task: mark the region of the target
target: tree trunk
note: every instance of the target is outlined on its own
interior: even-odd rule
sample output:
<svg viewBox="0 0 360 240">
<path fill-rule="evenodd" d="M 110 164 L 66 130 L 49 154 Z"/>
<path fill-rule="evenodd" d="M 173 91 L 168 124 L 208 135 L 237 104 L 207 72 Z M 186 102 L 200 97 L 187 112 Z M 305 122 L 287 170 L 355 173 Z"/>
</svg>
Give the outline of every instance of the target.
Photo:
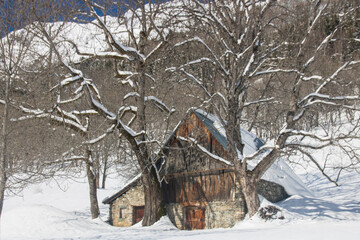
<svg viewBox="0 0 360 240">
<path fill-rule="evenodd" d="M 5 100 L 4 113 L 2 127 L 2 144 L 1 151 L 0 174 L 0 218 L 1 220 L 2 210 L 3 208 L 5 191 L 7 178 L 6 170 L 7 152 L 7 136 L 9 112 L 9 107 L 10 81 L 11 81 L 10 77 L 9 77 L 6 82 L 5 97 L 4 102 Z"/>
<path fill-rule="evenodd" d="M 102 177 L 102 189 L 105 189 L 105 186 L 107 174 L 107 166 L 108 158 L 107 154 L 103 156 L 104 158 L 104 163 Z"/>
<path fill-rule="evenodd" d="M 95 155 L 95 159 L 93 159 L 93 162 L 94 166 L 93 166 L 96 182 L 96 188 L 100 189 L 100 170 L 101 172 L 100 163 L 100 156 L 99 151 L 101 150 L 97 151 Z"/>
<path fill-rule="evenodd" d="M 248 213 L 249 217 L 250 217 L 254 216 L 257 212 L 260 206 L 260 201 L 257 192 L 257 182 L 255 178 L 248 176 L 244 176 L 244 174 L 242 174 L 238 173 L 238 177 L 240 181 L 240 184 L 242 192 L 244 196 Z"/>
<path fill-rule="evenodd" d="M 96 181 L 96 177 L 92 169 L 91 158 L 91 152 L 90 150 L 86 150 L 86 158 L 87 156 L 86 165 L 87 175 L 89 187 L 90 205 L 90 209 L 92 217 L 92 219 L 98 218 L 100 214 L 97 197 L 97 190 Z"/>
<path fill-rule="evenodd" d="M 142 224 L 144 226 L 148 226 L 152 225 L 157 221 L 161 218 L 160 217 L 164 215 L 164 209 L 162 203 L 162 193 L 160 184 L 157 180 L 151 173 L 147 173 L 142 175 L 142 181 L 144 188 L 145 199 L 145 203 L 144 216 Z"/>
<path fill-rule="evenodd" d="M 247 207 L 249 216 L 251 217 L 256 214 L 260 206 L 260 201 L 257 192 L 257 185 L 263 175 L 273 164 L 280 155 L 280 151 L 277 149 L 273 149 L 270 153 L 265 156 L 261 161 L 252 171 L 246 170 L 246 163 L 242 163 L 242 168 L 238 166 L 240 164 L 235 164 L 235 168 L 245 200 Z M 286 136 L 284 136 L 279 139 L 279 143 L 283 144 L 286 140 Z"/>
</svg>

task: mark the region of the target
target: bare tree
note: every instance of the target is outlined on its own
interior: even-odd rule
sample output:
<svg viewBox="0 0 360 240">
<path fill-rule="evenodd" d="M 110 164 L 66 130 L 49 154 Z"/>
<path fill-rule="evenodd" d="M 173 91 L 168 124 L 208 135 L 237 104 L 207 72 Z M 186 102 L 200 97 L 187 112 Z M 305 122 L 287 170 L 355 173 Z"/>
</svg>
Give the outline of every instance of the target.
<svg viewBox="0 0 360 240">
<path fill-rule="evenodd" d="M 304 25 L 298 20 L 290 17 L 297 10 L 288 8 L 286 0 L 276 5 L 276 1 L 225 1 L 183 1 L 184 7 L 191 17 L 199 33 L 203 28 L 209 37 L 197 34 L 176 45 L 178 48 L 188 45 L 194 45 L 204 48 L 203 55 L 186 63 L 168 70 L 175 72 L 181 72 L 190 80 L 196 83 L 206 94 L 208 100 L 203 102 L 202 107 L 211 104 L 215 113 L 219 116 L 226 133 L 228 152 L 229 168 L 233 168 L 237 174 L 246 203 L 249 215 L 253 216 L 257 211 L 260 204 L 256 189 L 257 184 L 263 175 L 282 153 L 290 149 L 302 151 L 307 147 L 315 149 L 331 145 L 345 138 L 354 138 L 358 124 L 347 134 L 334 134 L 323 136 L 303 130 L 304 125 L 300 124 L 314 105 L 322 105 L 359 110 L 354 104 L 359 97 L 338 92 L 327 93 L 330 85 L 349 86 L 345 84 L 348 80 L 343 73 L 350 71 L 354 71 L 353 67 L 358 66 L 360 60 L 348 61 L 340 64 L 336 64 L 332 70 L 322 72 L 311 69 L 312 64 L 319 63 L 324 48 L 334 41 L 334 37 L 341 28 L 345 16 L 353 15 L 360 8 L 356 4 L 352 5 L 343 12 L 344 16 L 338 15 L 338 23 L 333 26 L 327 35 L 317 36 L 320 19 L 325 18 L 328 4 L 299 3 L 296 7 L 304 8 L 308 13 L 312 14 Z M 244 153 L 244 144 L 240 132 L 240 127 L 251 127 L 251 122 L 247 121 L 246 109 L 252 106 L 260 106 L 265 103 L 273 103 L 283 108 L 278 117 L 281 123 L 270 141 L 257 152 L 248 157 Z M 222 81 L 222 87 L 213 93 L 209 90 L 201 76 L 194 74 L 193 68 L 204 62 L 210 63 L 218 74 L 218 81 Z M 298 139 L 307 138 L 319 142 L 306 145 L 301 141 L 293 143 L 295 135 Z M 257 84 L 262 84 L 260 93 L 254 96 L 249 94 L 252 87 Z M 278 91 L 268 91 L 269 86 L 274 87 L 278 84 L 278 79 L 283 79 L 285 83 Z M 284 28 L 298 34 L 295 39 L 293 34 L 282 35 Z M 283 90 L 289 95 L 277 94 Z M 312 87 L 304 87 L 310 82 Z"/>
<path fill-rule="evenodd" d="M 132 150 L 135 154 L 142 173 L 142 182 L 144 187 L 145 205 L 143 224 L 144 226 L 151 225 L 159 219 L 161 207 L 162 199 L 161 189 L 154 161 L 151 144 L 159 142 L 149 138 L 149 130 L 147 126 L 146 109 L 149 104 L 153 104 L 161 110 L 170 114 L 174 111 L 169 108 L 160 100 L 157 97 L 148 95 L 148 82 L 156 81 L 152 75 L 152 66 L 155 62 L 159 53 L 167 44 L 169 33 L 164 15 L 163 6 L 160 1 L 148 2 L 146 5 L 145 1 L 132 1 L 122 6 L 128 8 L 128 13 L 118 17 L 118 21 L 125 27 L 129 41 L 127 46 L 123 45 L 110 30 L 101 17 L 96 13 L 95 8 L 100 7 L 88 1 L 84 1 L 87 5 L 91 14 L 97 21 L 98 26 L 104 33 L 109 44 L 110 52 L 106 54 L 108 57 L 112 55 L 116 58 L 129 63 L 131 67 L 130 71 L 125 71 L 117 69 L 118 76 L 124 79 L 124 83 L 129 83 L 133 90 L 125 96 L 124 101 L 132 97 L 138 102 L 137 106 L 120 106 L 117 116 L 109 112 L 92 97 L 92 104 L 95 109 L 107 117 L 116 119 L 118 128 L 121 134 L 129 143 Z M 129 110 L 135 114 L 130 120 L 128 124 L 123 123 L 121 119 Z M 136 132 L 130 128 L 131 125 L 137 128 Z M 132 122 L 137 119 L 136 125 Z"/>
<path fill-rule="evenodd" d="M 85 136 L 86 141 L 82 142 L 83 149 L 82 154 L 75 155 L 69 151 L 69 156 L 58 160 L 65 161 L 73 161 L 81 158 L 86 162 L 90 191 L 92 217 L 96 217 L 98 213 L 96 199 L 96 172 L 93 159 L 91 146 L 104 138 L 107 134 L 112 132 L 115 128 L 119 130 L 120 136 L 127 140 L 136 158 L 142 174 L 145 197 L 145 212 L 143 225 L 152 225 L 160 216 L 161 212 L 162 194 L 155 161 L 153 155 L 160 145 L 160 141 L 153 138 L 148 127 L 147 110 L 153 107 L 170 116 L 175 110 L 169 108 L 158 98 L 151 95 L 150 86 L 157 81 L 152 71 L 157 59 L 161 56 L 160 52 L 166 47 L 170 31 L 167 27 L 167 19 L 161 2 L 130 1 L 121 6 L 116 6 L 121 9 L 125 7 L 128 12 L 117 17 L 117 24 L 122 27 L 123 33 L 128 37 L 126 46 L 107 24 L 107 18 L 99 16 L 97 10 L 106 12 L 105 8 L 94 2 L 83 0 L 88 11 L 83 14 L 95 19 L 91 24 L 101 30 L 106 44 L 102 51 L 84 52 L 79 46 L 84 43 L 75 41 L 63 36 L 54 35 L 48 25 L 41 21 L 34 23 L 38 30 L 38 34 L 42 36 L 55 60 L 52 64 L 58 66 L 60 77 L 59 81 L 50 90 L 56 94 L 55 102 L 46 111 L 22 106 L 21 110 L 28 115 L 23 118 L 48 118 L 53 121 L 61 123 Z M 69 44 L 81 56 L 93 59 L 113 59 L 116 75 L 127 91 L 119 105 L 115 105 L 105 104 L 107 97 L 102 98 L 94 80 L 86 77 L 85 71 L 81 71 L 80 65 L 73 64 L 62 50 L 61 44 Z M 93 139 L 89 134 L 90 125 L 95 125 L 90 122 L 90 117 L 96 115 L 104 116 L 102 126 L 107 126 L 99 131 L 99 136 Z M 113 113 L 109 108 L 116 108 L 117 114 Z"/>
<path fill-rule="evenodd" d="M 5 190 L 7 189 L 9 176 L 9 142 L 10 126 L 11 110 L 13 102 L 12 95 L 16 95 L 16 89 L 21 92 L 22 80 L 21 75 L 25 72 L 21 67 L 29 53 L 29 42 L 32 38 L 31 34 L 27 32 L 23 32 L 17 36 L 12 31 L 24 27 L 28 19 L 24 16 L 27 9 L 18 2 L 11 4 L 0 3 L 0 13 L 2 17 L 2 20 L 0 24 L 0 34 L 5 36 L 0 39 L 0 78 L 1 92 L 0 103 L 1 113 L 0 118 L 2 123 L 1 128 L 1 146 L 0 169 L 0 218 L 4 202 Z M 17 8 L 17 12 L 13 10 Z"/>
<path fill-rule="evenodd" d="M 2 145 L 3 178 L 4 188 L 7 177 L 5 167 L 14 165 L 8 163 L 7 145 L 8 127 L 9 121 L 24 125 L 28 120 L 41 119 L 46 119 L 55 126 L 61 125 L 65 128 L 56 127 L 63 130 L 61 136 L 69 133 L 70 128 L 79 139 L 74 146 L 66 151 L 64 149 L 76 141 L 70 141 L 61 148 L 62 154 L 58 159 L 53 151 L 54 157 L 42 157 L 43 161 L 37 160 L 35 172 L 31 170 L 33 175 L 46 177 L 54 175 L 54 171 L 48 169 L 59 169 L 64 172 L 72 166 L 76 166 L 76 162 L 81 161 L 85 163 L 90 192 L 90 208 L 93 219 L 99 216 L 99 209 L 97 199 L 95 170 L 96 166 L 92 152 L 92 146 L 103 139 L 114 129 L 113 125 L 104 125 L 104 128 L 96 131 L 89 127 L 91 122 L 95 127 L 101 122 L 95 117 L 99 114 L 91 109 L 87 109 L 84 98 L 84 93 L 76 93 L 75 97 L 63 91 L 63 87 L 67 85 L 66 81 L 74 80 L 67 78 L 61 82 L 56 82 L 56 74 L 50 76 L 56 67 L 60 75 L 64 70 L 58 62 L 63 60 L 57 49 L 59 47 L 54 44 L 54 39 L 59 38 L 59 34 L 63 32 L 66 23 L 44 23 L 56 19 L 57 11 L 62 11 L 61 17 L 66 19 L 66 14 L 70 15 L 73 10 L 78 11 L 70 4 L 68 9 L 59 9 L 57 5 L 62 3 L 51 3 L 34 1 L 24 4 L 17 2 L 20 8 L 14 12 L 19 15 L 19 20 L 13 16 L 9 17 L 14 23 L 4 23 L 4 27 L 12 27 L 14 31 L 6 35 L 1 42 L 1 51 L 2 63 L 1 76 L 4 80 L 6 90 L 4 94 L 5 98 L 1 102 L 4 106 Z M 20 96 L 24 95 L 32 100 L 21 97 L 10 99 L 10 94 L 20 90 Z M 10 118 L 8 113 L 10 105 L 18 113 Z M 9 4 L 10 12 L 6 12 L 9 16 L 14 6 Z M 29 17 L 25 23 L 23 18 L 24 14 Z M 78 106 L 75 111 L 67 110 L 74 108 L 74 104 Z M 16 81 L 24 84 L 15 86 Z M 22 169 L 30 170 L 23 165 Z M 47 175 L 44 171 L 52 172 Z M 20 12 L 22 8 L 26 13 Z M 30 89 L 36 90 L 30 93 Z M 56 137 L 58 141 L 62 137 Z M 3 190 L 1 196 L 3 200 Z M 44 90 L 40 93 L 39 89 Z"/>
</svg>

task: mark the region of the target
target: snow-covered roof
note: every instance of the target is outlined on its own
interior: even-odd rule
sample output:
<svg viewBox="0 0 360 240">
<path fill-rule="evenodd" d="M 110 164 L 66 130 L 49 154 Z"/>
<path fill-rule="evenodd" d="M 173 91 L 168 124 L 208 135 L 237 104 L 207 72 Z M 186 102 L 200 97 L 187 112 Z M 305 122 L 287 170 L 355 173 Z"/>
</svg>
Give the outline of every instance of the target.
<svg viewBox="0 0 360 240">
<path fill-rule="evenodd" d="M 300 179 L 292 170 L 286 162 L 280 157 L 266 172 L 262 177 L 262 179 L 276 183 L 284 187 L 286 191 L 290 195 L 296 195 L 307 196 L 311 197 L 313 195 L 305 186 Z M 199 118 L 222 146 L 227 150 L 227 143 L 225 130 L 219 118 L 212 114 L 206 112 L 200 109 L 194 111 L 195 115 Z M 247 156 L 251 155 L 260 149 L 264 145 L 264 141 L 261 139 L 256 137 L 256 135 L 241 128 L 241 138 L 244 145 L 244 151 L 242 155 Z"/>
<path fill-rule="evenodd" d="M 212 114 L 211 114 L 199 109 L 198 109 L 194 111 L 195 115 L 202 121 L 207 128 L 222 146 L 226 149 L 227 149 L 227 142 L 225 130 L 221 122 L 217 117 Z M 244 144 L 244 155 L 249 155 L 253 153 L 259 149 L 260 147 L 264 145 L 264 141 L 258 138 L 253 134 L 243 129 L 239 129 L 241 130 L 241 134 L 242 140 Z"/>
<path fill-rule="evenodd" d="M 101 202 L 104 204 L 110 204 L 119 197 L 125 193 L 133 187 L 137 185 L 138 181 L 140 180 L 141 174 L 139 174 L 136 176 L 124 185 L 121 189 L 121 190 L 109 197 L 107 197 Z"/>
</svg>

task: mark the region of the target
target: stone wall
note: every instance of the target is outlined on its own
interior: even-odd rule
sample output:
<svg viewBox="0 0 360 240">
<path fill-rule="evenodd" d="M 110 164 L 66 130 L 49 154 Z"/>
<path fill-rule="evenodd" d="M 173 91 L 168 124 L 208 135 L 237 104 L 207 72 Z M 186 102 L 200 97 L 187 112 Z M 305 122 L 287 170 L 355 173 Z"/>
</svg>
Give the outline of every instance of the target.
<svg viewBox="0 0 360 240">
<path fill-rule="evenodd" d="M 244 219 L 246 212 L 244 203 L 241 198 L 235 201 L 220 201 L 208 202 L 204 205 L 202 205 L 206 203 L 194 203 L 190 206 L 196 206 L 201 207 L 205 209 L 205 229 L 218 228 L 229 228 L 234 226 L 238 222 Z M 180 229 L 185 229 L 185 214 L 186 208 L 183 204 L 175 203 L 171 203 L 167 205 L 167 212 L 169 217 L 175 226 Z"/>
<path fill-rule="evenodd" d="M 110 209 L 110 221 L 112 225 L 122 227 L 130 227 L 133 223 L 133 206 L 143 206 L 145 203 L 144 198 L 143 187 L 141 183 L 130 189 L 124 194 L 118 198 L 111 204 Z"/>
<path fill-rule="evenodd" d="M 170 203 L 166 204 L 167 215 L 177 228 L 181 229 L 185 229 L 186 207 L 199 207 L 205 209 L 205 229 L 218 228 L 226 228 L 233 227 L 238 222 L 242 220 L 247 212 L 243 196 L 238 183 L 235 183 L 234 196 L 224 201 L 213 201 L 209 202 L 205 201 L 198 201 L 178 203 Z M 140 181 L 136 186 L 129 189 L 126 193 L 122 195 L 113 202 L 110 207 L 110 223 L 115 226 L 124 227 L 130 227 L 133 223 L 133 206 L 141 206 L 145 205 L 142 185 Z M 288 195 L 282 186 L 268 181 L 261 180 L 258 186 L 258 193 L 266 198 L 270 201 L 275 202 L 282 200 L 288 197 Z"/>
</svg>

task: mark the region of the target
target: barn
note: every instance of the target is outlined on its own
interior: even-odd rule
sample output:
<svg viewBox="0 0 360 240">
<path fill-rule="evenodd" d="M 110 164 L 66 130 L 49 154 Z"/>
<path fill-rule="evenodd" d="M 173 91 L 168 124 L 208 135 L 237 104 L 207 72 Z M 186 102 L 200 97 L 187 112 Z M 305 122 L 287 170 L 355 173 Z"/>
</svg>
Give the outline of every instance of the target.
<svg viewBox="0 0 360 240">
<path fill-rule="evenodd" d="M 226 159 L 227 149 L 227 143 L 223 128 L 218 118 L 213 115 L 198 109 L 190 112 L 185 117 L 177 126 L 163 145 L 161 153 L 157 158 L 161 166 L 160 175 L 164 179 L 162 183 L 163 197 L 168 217 L 178 229 L 197 229 L 227 228 L 244 219 L 247 211 L 245 202 L 238 182 Z M 139 175 L 127 184 L 118 192 L 112 196 L 105 199 L 102 203 L 110 205 L 110 223 L 115 226 L 130 226 L 140 221 L 143 215 L 144 203 L 143 191 Z M 258 185 L 258 193 L 271 202 L 277 202 L 299 192 L 307 193 L 306 189 L 284 161 L 280 160 L 270 168 Z M 244 153 L 250 154 L 259 149 L 265 142 L 245 130 L 241 130 L 242 138 L 245 144 Z"/>
</svg>

